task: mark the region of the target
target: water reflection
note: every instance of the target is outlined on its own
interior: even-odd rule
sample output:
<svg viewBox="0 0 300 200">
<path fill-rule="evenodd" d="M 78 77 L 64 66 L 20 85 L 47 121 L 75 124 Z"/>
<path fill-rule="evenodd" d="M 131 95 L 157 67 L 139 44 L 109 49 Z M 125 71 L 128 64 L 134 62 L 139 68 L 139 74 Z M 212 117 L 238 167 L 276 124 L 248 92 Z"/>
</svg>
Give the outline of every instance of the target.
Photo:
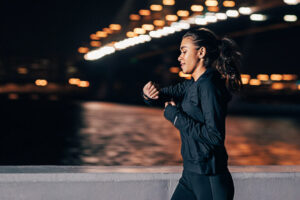
<svg viewBox="0 0 300 200">
<path fill-rule="evenodd" d="M 180 154 L 180 143 L 179 132 L 167 121 L 163 117 L 162 110 L 158 109 L 141 107 L 126 106 L 104 103 L 87 103 L 82 104 L 84 112 L 83 113 L 87 126 L 86 128 L 81 130 L 81 134 L 86 134 L 90 137 L 83 146 L 91 151 L 95 147 L 94 154 L 88 153 L 82 156 L 86 163 L 100 165 L 143 165 L 147 166 L 156 165 L 177 165 L 182 162 Z M 293 165 L 300 164 L 300 126 L 299 119 L 295 118 L 288 118 L 241 116 L 229 116 L 227 119 L 227 131 L 226 146 L 229 153 L 229 165 L 267 165 L 271 164 L 286 165 Z"/>
<path fill-rule="evenodd" d="M 171 127 L 169 123 L 162 123 L 161 109 L 150 109 L 141 107 L 127 106 L 105 103 L 84 103 L 82 105 L 84 110 L 83 115 L 86 127 L 81 129 L 82 134 L 88 135 L 88 137 L 83 143 L 84 153 L 81 158 L 88 164 L 107 165 L 142 165 L 146 166 L 157 165 L 175 165 L 181 162 L 179 148 L 179 136 L 174 133 L 175 129 Z"/>
<path fill-rule="evenodd" d="M 270 117 L 266 118 L 260 117 L 236 117 L 230 116 L 227 121 L 227 147 L 230 158 L 230 163 L 234 165 L 263 165 L 267 164 L 286 165 L 295 165 L 300 164 L 300 126 L 299 119 L 289 118 L 275 118 Z"/>
<path fill-rule="evenodd" d="M 153 166 L 158 165 L 181 165 L 179 132 L 171 123 L 164 119 L 162 109 L 106 103 L 93 102 L 79 103 L 64 103 L 60 102 L 52 103 L 14 103 L 1 104 L 2 112 L 0 116 L 1 123 L 0 148 L 0 164 L 5 165 L 121 165 Z M 229 165 L 300 165 L 300 127 L 299 118 L 295 117 L 286 118 L 243 116 L 227 116 L 227 125 L 226 146 L 229 153 Z"/>
</svg>

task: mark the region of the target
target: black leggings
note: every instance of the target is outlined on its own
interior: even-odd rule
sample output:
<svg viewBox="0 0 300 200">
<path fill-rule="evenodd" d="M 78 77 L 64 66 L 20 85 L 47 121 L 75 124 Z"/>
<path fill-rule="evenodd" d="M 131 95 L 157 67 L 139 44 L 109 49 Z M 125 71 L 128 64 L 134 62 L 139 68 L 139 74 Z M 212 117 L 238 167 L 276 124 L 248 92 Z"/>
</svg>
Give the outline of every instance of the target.
<svg viewBox="0 0 300 200">
<path fill-rule="evenodd" d="M 234 186 L 232 178 L 230 172 L 222 173 L 224 174 L 209 175 L 199 174 L 184 170 L 183 169 L 182 175 L 176 188 L 171 199 L 172 200 L 233 200 L 234 192 Z"/>
</svg>

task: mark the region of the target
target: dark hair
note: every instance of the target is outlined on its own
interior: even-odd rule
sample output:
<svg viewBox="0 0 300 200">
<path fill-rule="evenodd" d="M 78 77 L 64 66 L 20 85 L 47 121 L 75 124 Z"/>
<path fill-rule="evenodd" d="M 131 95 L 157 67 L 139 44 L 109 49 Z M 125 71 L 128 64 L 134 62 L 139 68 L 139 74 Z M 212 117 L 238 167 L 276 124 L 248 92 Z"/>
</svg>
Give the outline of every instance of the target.
<svg viewBox="0 0 300 200">
<path fill-rule="evenodd" d="M 229 90 L 235 92 L 240 91 L 242 87 L 242 83 L 239 68 L 241 64 L 241 58 L 242 54 L 238 50 L 238 48 L 236 44 L 233 40 L 226 37 L 219 39 L 217 35 L 210 30 L 205 28 L 198 29 L 193 29 L 188 31 L 182 38 L 190 37 L 197 48 L 204 47 L 206 48 L 206 54 L 204 58 L 204 67 L 211 67 L 215 66 L 215 67 L 220 73 L 222 78 L 226 80 L 226 85 Z"/>
</svg>

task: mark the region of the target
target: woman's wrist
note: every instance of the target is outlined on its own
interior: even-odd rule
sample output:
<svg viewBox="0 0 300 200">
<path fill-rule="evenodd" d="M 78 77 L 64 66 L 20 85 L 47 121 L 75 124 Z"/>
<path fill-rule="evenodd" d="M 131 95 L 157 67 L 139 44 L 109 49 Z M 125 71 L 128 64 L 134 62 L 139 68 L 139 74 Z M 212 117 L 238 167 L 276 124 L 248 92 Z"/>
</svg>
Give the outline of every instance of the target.
<svg viewBox="0 0 300 200">
<path fill-rule="evenodd" d="M 177 107 L 170 104 L 169 104 L 165 107 L 164 112 L 164 114 L 165 118 L 172 122 L 173 123 L 176 116 L 179 111 L 178 111 Z"/>
<path fill-rule="evenodd" d="M 147 100 L 152 99 L 143 93 L 143 98 Z"/>
</svg>

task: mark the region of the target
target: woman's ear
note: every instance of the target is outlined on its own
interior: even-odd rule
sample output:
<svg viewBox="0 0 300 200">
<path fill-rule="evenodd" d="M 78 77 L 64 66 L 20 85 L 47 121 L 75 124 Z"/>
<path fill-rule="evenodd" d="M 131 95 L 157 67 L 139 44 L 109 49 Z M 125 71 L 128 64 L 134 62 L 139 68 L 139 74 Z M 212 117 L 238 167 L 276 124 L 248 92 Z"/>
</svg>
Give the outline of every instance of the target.
<svg viewBox="0 0 300 200">
<path fill-rule="evenodd" d="M 205 57 L 206 53 L 206 48 L 204 47 L 200 47 L 200 48 L 197 53 L 197 55 L 199 59 L 203 59 Z"/>
</svg>

